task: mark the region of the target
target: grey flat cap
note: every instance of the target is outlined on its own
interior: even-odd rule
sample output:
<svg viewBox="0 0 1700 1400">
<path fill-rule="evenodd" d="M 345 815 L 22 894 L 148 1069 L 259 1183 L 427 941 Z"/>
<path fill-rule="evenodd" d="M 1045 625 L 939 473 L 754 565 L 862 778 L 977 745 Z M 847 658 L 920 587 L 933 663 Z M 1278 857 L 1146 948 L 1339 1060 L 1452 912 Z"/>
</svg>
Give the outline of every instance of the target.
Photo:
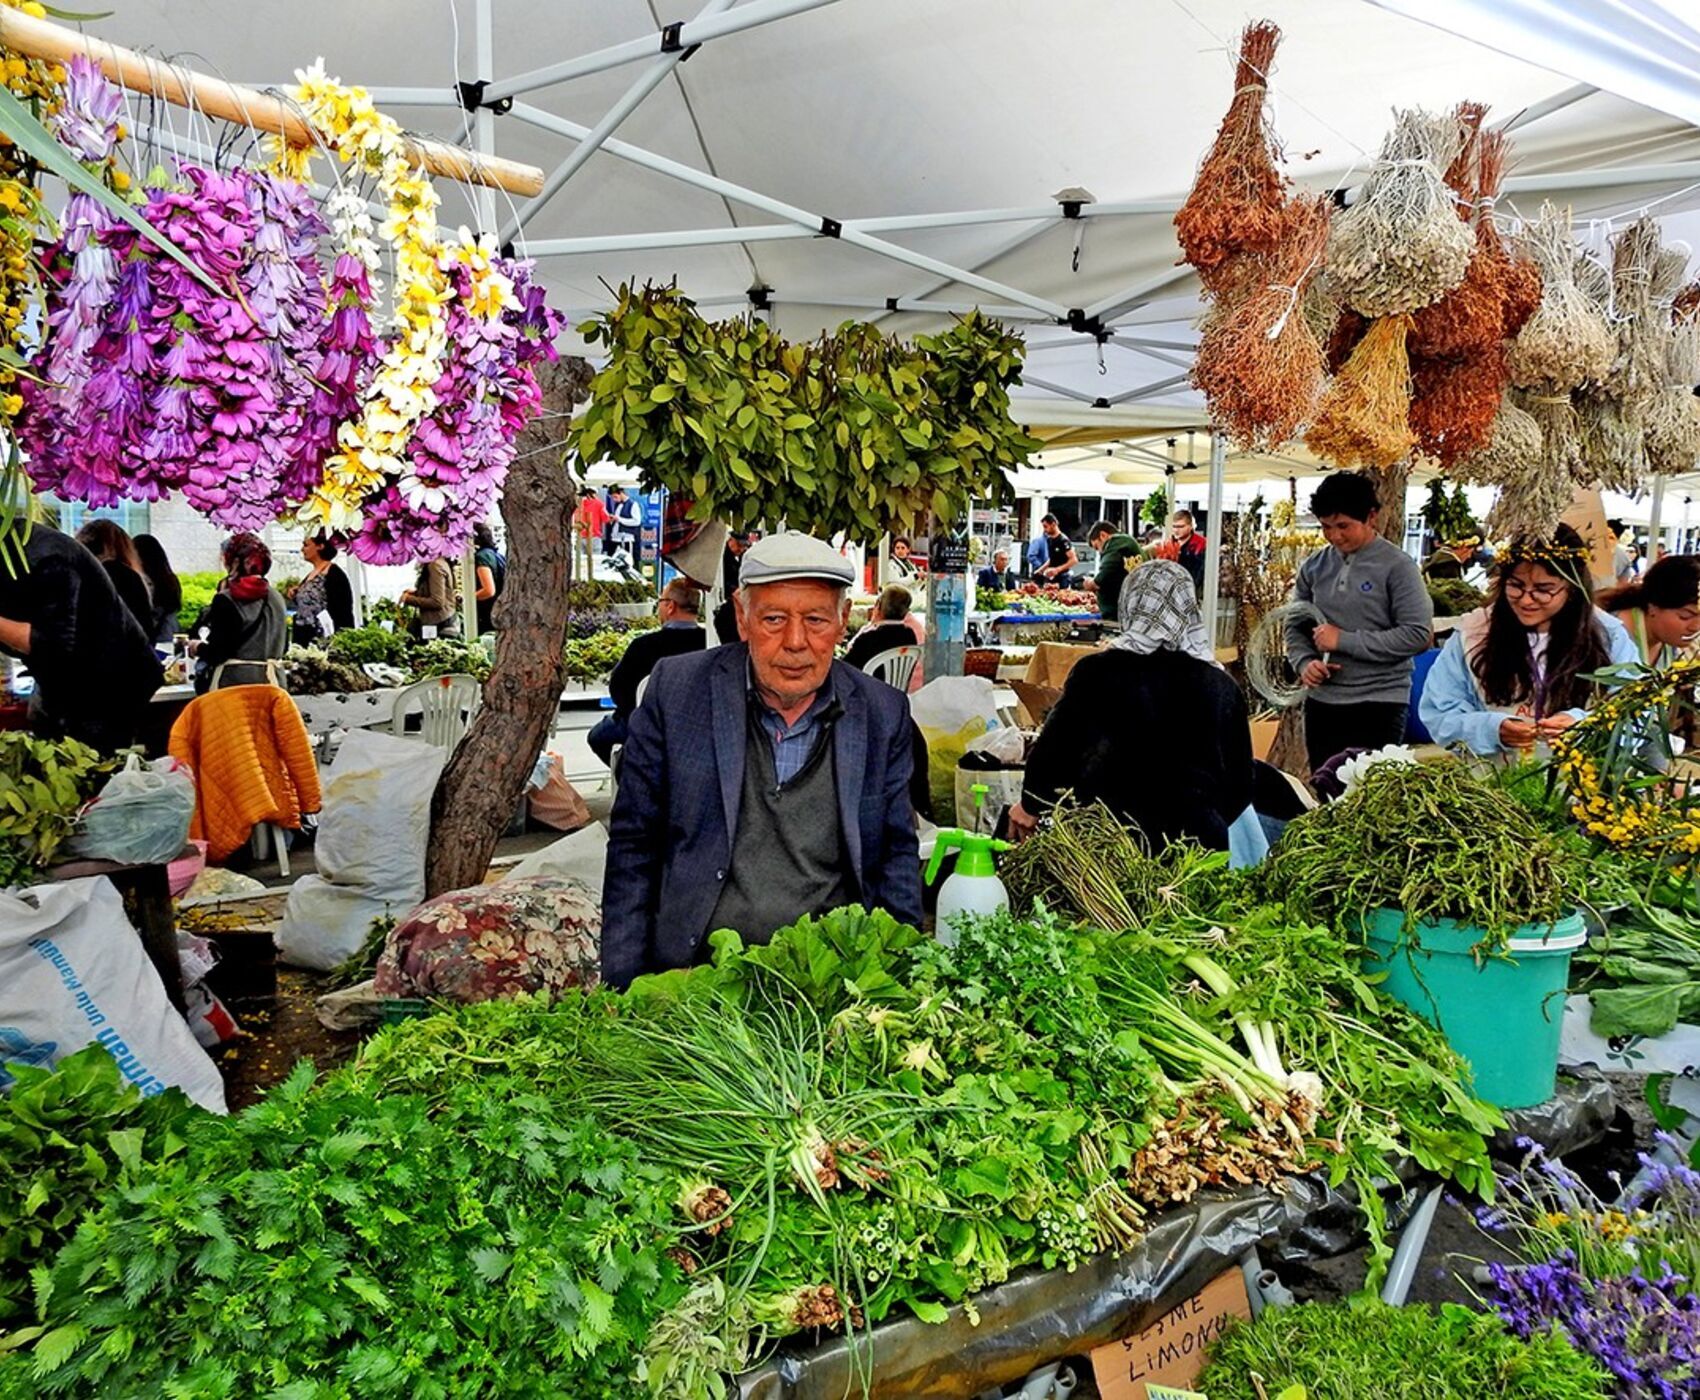
<svg viewBox="0 0 1700 1400">
<path fill-rule="evenodd" d="M 826 542 L 798 532 L 787 532 L 764 537 L 746 550 L 743 556 L 739 575 L 741 587 L 801 580 L 817 581 L 847 588 L 855 582 L 855 571 L 851 563 Z"/>
</svg>

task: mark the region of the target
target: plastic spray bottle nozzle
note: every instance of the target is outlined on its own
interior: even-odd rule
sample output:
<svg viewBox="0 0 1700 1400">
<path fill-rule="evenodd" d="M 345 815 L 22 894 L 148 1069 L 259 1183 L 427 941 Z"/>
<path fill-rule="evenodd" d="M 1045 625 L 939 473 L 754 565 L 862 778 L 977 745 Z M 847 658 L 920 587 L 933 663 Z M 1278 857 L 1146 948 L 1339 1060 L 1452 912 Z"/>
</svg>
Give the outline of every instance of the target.
<svg viewBox="0 0 1700 1400">
<path fill-rule="evenodd" d="M 941 829 L 937 834 L 934 848 L 926 870 L 925 879 L 930 884 L 936 880 L 947 850 L 954 849 L 960 852 L 956 868 L 956 874 L 975 876 L 996 876 L 993 853 L 1014 849 L 1011 843 L 995 839 L 988 834 L 967 832 L 960 829 Z"/>
</svg>

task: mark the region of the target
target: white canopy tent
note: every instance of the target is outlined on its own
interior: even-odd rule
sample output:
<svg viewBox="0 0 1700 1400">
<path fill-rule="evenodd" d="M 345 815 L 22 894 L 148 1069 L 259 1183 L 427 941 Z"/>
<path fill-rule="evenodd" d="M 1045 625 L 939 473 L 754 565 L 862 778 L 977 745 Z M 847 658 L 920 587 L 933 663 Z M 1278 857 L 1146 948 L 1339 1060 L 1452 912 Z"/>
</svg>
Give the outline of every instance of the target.
<svg viewBox="0 0 1700 1400">
<path fill-rule="evenodd" d="M 555 300 L 581 318 L 609 304 L 610 283 L 674 279 L 707 310 L 732 314 L 756 304 L 787 335 L 806 338 L 852 315 L 918 333 L 977 303 L 1019 325 L 1030 347 L 1017 416 L 1056 443 L 1144 439 L 1207 423 L 1203 402 L 1188 383 L 1198 286 L 1178 259 L 1170 219 L 1227 103 L 1242 0 L 765 0 L 693 0 L 682 14 L 651 0 L 263 0 L 234 8 L 207 0 L 129 0 L 93 28 L 104 37 L 258 86 L 288 87 L 293 70 L 323 54 L 329 72 L 362 84 L 412 127 L 550 171 L 543 195 L 527 202 L 445 186 L 444 219 L 494 230 L 537 259 Z M 1294 177 L 1316 188 L 1350 188 L 1369 166 L 1393 107 L 1483 100 L 1518 136 L 1503 213 L 1531 213 L 1545 197 L 1569 204 L 1595 240 L 1644 208 L 1657 207 L 1671 236 L 1700 240 L 1700 46 L 1680 0 L 1269 0 L 1255 9 L 1284 28 L 1271 97 Z M 137 118 L 161 143 L 210 141 L 205 123 L 135 98 Z M 1272 478 L 1315 464 L 1301 453 L 1274 462 L 1224 462 L 1224 476 L 1266 466 Z M 1104 457 L 1108 470 L 1138 470 L 1139 463 Z"/>
</svg>

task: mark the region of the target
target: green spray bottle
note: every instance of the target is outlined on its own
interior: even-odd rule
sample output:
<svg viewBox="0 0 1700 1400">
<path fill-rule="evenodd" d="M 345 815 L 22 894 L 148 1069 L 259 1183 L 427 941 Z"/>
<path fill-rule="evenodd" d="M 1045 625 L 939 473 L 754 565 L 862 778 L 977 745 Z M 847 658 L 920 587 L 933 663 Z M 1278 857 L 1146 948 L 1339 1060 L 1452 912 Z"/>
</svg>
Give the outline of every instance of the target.
<svg viewBox="0 0 1700 1400">
<path fill-rule="evenodd" d="M 1008 893 L 996 873 L 993 853 L 1013 849 L 1011 843 L 995 839 L 988 833 L 950 829 L 939 829 L 926 873 L 927 884 L 936 881 L 945 853 L 952 848 L 960 851 L 954 870 L 939 892 L 935 918 L 936 936 L 945 946 L 953 946 L 959 938 L 958 919 L 962 916 L 986 916 L 1009 909 Z M 977 814 L 976 825 L 989 787 L 982 783 L 972 786 Z"/>
</svg>

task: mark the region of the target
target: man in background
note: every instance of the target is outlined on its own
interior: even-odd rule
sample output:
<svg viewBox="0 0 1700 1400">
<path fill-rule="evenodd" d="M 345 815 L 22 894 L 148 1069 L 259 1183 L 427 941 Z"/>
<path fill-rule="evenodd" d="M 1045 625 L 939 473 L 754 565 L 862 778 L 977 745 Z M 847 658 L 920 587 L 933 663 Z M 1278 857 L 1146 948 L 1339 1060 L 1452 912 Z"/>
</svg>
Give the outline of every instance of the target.
<svg viewBox="0 0 1700 1400">
<path fill-rule="evenodd" d="M 1129 561 L 1139 555 L 1140 547 L 1133 537 L 1119 531 L 1109 520 L 1099 520 L 1088 531 L 1087 542 L 1100 555 L 1097 575 L 1084 586 L 1098 595 L 1099 615 L 1108 621 L 1116 621 L 1122 587 L 1127 576 Z"/>
<path fill-rule="evenodd" d="M 1195 529 L 1194 518 L 1189 511 L 1182 509 L 1174 512 L 1170 520 L 1169 538 L 1157 548 L 1157 556 L 1179 563 L 1192 578 L 1195 594 L 1201 597 L 1203 589 L 1205 554 L 1207 542 L 1203 534 Z"/>
<path fill-rule="evenodd" d="M 1008 592 L 1017 589 L 1018 580 L 1014 570 L 1010 568 L 1010 555 L 1008 549 L 1000 548 L 994 551 L 992 565 L 981 568 L 977 576 L 976 585 L 977 589 Z"/>
<path fill-rule="evenodd" d="M 1035 574 L 1035 581 L 1066 588 L 1072 585 L 1071 571 L 1078 565 L 1078 557 L 1072 542 L 1061 528 L 1055 514 L 1046 514 L 1041 521 L 1042 535 L 1047 555 L 1046 563 Z"/>
<path fill-rule="evenodd" d="M 657 606 L 662 628 L 636 635 L 609 677 L 609 696 L 614 705 L 613 713 L 603 718 L 586 736 L 589 747 L 606 764 L 611 763 L 612 750 L 625 742 L 631 717 L 638 704 L 638 690 L 661 658 L 701 651 L 707 643 L 701 623 L 701 594 L 694 584 L 683 578 L 675 578 L 665 588 Z"/>
</svg>

